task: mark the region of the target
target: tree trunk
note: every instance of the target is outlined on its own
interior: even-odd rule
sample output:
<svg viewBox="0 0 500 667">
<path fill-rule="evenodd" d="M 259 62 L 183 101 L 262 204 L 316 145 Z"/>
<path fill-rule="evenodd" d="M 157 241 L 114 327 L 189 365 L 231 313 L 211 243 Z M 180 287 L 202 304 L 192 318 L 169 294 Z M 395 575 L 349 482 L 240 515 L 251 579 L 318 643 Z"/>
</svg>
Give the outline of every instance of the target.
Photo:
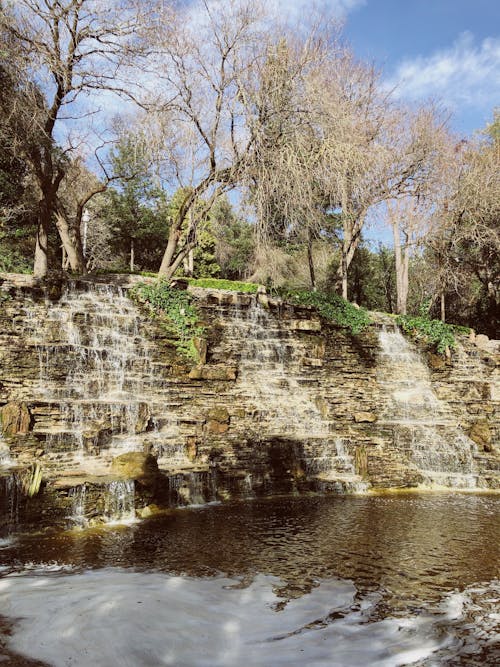
<svg viewBox="0 0 500 667">
<path fill-rule="evenodd" d="M 187 277 L 192 277 L 194 273 L 194 249 L 191 248 L 187 254 L 183 261 L 184 272 Z"/>
<path fill-rule="evenodd" d="M 41 217 L 37 231 L 34 260 L 34 277 L 38 279 L 42 279 L 46 277 L 49 269 L 48 254 L 48 222 Z"/>
<path fill-rule="evenodd" d="M 59 210 L 56 214 L 56 224 L 63 246 L 68 258 L 70 267 L 72 271 L 79 274 L 83 274 L 86 272 L 85 263 L 81 242 L 79 242 L 80 235 L 76 234 L 72 237 L 68 223 L 64 215 Z"/>
<path fill-rule="evenodd" d="M 446 304 L 445 295 L 444 291 L 442 291 L 440 297 L 441 322 L 445 323 L 446 321 Z"/>
<path fill-rule="evenodd" d="M 162 260 L 158 275 L 163 276 L 169 279 L 174 274 L 171 270 L 172 263 L 173 263 L 180 237 L 181 229 L 180 230 L 181 223 L 178 221 L 171 223 L 167 245 Z"/>
<path fill-rule="evenodd" d="M 134 252 L 134 240 L 135 239 L 131 238 L 130 243 L 130 272 L 134 272 L 134 261 L 135 257 Z"/>
<path fill-rule="evenodd" d="M 308 233 L 307 252 L 311 287 L 312 291 L 316 291 L 316 286 L 315 271 L 312 250 L 312 241 L 311 232 L 309 228 Z"/>
<path fill-rule="evenodd" d="M 401 246 L 401 239 L 399 225 L 399 221 L 393 217 L 392 223 L 395 259 L 396 277 L 396 289 L 397 299 L 396 312 L 402 315 L 406 315 L 407 309 L 408 281 L 409 253 L 408 240 L 408 236 L 406 232 L 402 232 L 405 238 L 403 249 Z"/>
<path fill-rule="evenodd" d="M 346 300 L 348 300 L 348 265 L 346 256 L 343 254 L 341 265 L 342 274 L 341 281 L 342 297 Z"/>
</svg>

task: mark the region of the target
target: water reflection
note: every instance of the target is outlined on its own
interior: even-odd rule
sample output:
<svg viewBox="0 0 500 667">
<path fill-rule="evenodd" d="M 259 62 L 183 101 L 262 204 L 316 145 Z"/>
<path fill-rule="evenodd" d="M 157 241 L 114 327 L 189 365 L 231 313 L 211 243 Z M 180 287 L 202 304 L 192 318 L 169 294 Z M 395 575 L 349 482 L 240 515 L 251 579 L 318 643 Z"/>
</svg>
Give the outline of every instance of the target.
<svg viewBox="0 0 500 667">
<path fill-rule="evenodd" d="M 213 576 L 221 573 L 249 581 L 257 573 L 280 577 L 281 594 L 292 598 L 309 591 L 322 579 L 334 576 L 352 580 L 360 591 L 383 591 L 384 603 L 396 613 L 421 602 L 438 599 L 444 592 L 498 577 L 500 520 L 498 512 L 500 497 L 481 495 L 405 495 L 401 496 L 313 498 L 282 498 L 234 503 L 188 510 L 175 510 L 130 527 L 20 535 L 15 542 L 0 551 L 2 563 L 17 568 L 26 563 L 64 563 L 83 568 L 120 567 L 162 571 L 193 576 Z"/>
</svg>

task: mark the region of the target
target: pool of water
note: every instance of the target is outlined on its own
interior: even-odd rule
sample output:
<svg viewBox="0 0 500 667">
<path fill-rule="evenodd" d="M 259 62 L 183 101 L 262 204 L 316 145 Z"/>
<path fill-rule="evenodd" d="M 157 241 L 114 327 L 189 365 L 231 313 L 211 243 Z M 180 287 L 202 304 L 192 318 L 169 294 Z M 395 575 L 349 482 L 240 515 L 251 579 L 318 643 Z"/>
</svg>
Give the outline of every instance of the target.
<svg viewBox="0 0 500 667">
<path fill-rule="evenodd" d="M 409 494 L 359 497 L 302 497 L 274 498 L 175 510 L 129 526 L 67 531 L 43 529 L 35 533 L 15 533 L 0 542 L 0 613 L 3 617 L 2 659 L 9 665 L 37 664 L 111 667 L 115 665 L 227 666 L 320 665 L 347 667 L 365 665 L 497 665 L 500 661 L 498 628 L 500 623 L 499 544 L 499 495 Z"/>
</svg>

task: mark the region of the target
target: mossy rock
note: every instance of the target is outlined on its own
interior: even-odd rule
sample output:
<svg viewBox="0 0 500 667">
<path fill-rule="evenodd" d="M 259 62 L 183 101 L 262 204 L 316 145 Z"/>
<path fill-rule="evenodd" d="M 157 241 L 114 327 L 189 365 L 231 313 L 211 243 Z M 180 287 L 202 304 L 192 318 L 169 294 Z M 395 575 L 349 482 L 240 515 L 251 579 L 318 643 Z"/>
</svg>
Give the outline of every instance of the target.
<svg viewBox="0 0 500 667">
<path fill-rule="evenodd" d="M 208 411 L 208 420 L 215 421 L 222 423 L 228 423 L 230 418 L 229 414 L 227 410 L 224 406 L 216 406 Z"/>
<path fill-rule="evenodd" d="M 158 466 L 156 458 L 153 455 L 142 452 L 127 452 L 114 458 L 112 462 L 112 472 L 123 479 L 131 479 L 143 482 L 154 480 L 158 474 Z"/>
</svg>

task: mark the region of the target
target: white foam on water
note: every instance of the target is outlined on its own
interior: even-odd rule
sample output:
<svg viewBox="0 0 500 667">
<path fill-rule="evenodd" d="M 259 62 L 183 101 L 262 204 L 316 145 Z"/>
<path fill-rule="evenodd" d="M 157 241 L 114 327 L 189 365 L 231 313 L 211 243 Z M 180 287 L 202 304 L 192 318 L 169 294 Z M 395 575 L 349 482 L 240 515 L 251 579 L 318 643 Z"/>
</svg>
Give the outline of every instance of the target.
<svg viewBox="0 0 500 667">
<path fill-rule="evenodd" d="M 12 634 L 6 638 L 10 650 L 56 666 L 95 667 L 173 665 L 177 667 L 226 667 L 240 665 L 247 667 L 307 665 L 311 667 L 358 667 L 365 664 L 374 667 L 395 667 L 426 659 L 446 646 L 447 636 L 435 630 L 437 615 L 425 614 L 404 619 L 392 618 L 370 622 L 369 616 L 380 597 L 374 594 L 356 600 L 356 587 L 349 581 L 335 579 L 323 581 L 307 595 L 289 601 L 279 612 L 275 605 L 281 600 L 274 591 L 282 582 L 274 577 L 258 575 L 248 587 L 242 588 L 238 580 L 221 577 L 200 579 L 163 574 L 126 571 L 113 568 L 71 574 L 51 568 L 6 575 L 0 581 L 0 600 L 2 614 L 14 620 Z"/>
</svg>

